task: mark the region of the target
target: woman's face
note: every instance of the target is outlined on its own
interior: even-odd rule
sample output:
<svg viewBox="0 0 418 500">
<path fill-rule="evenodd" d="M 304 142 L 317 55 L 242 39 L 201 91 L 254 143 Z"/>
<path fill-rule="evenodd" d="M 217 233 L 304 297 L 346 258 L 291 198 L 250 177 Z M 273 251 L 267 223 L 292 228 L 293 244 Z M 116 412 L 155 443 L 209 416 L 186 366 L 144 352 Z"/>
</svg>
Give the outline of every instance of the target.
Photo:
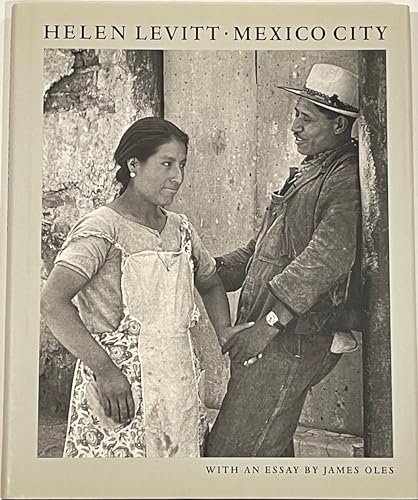
<svg viewBox="0 0 418 500">
<path fill-rule="evenodd" d="M 184 169 L 186 162 L 186 148 L 184 144 L 174 139 L 160 146 L 158 150 L 144 162 L 136 162 L 136 166 L 135 170 L 136 176 L 130 180 L 135 190 L 142 198 L 155 205 L 164 207 L 171 204 L 184 179 Z"/>
</svg>

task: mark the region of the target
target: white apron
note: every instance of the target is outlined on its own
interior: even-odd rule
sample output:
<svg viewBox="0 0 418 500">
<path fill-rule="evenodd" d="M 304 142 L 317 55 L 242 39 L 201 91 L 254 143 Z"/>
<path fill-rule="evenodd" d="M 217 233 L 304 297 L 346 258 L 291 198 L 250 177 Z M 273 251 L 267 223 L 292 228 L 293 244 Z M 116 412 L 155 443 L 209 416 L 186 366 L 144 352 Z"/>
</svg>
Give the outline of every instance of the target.
<svg viewBox="0 0 418 500">
<path fill-rule="evenodd" d="M 72 390 L 64 455 L 71 457 L 198 457 L 207 429 L 204 408 L 198 393 L 198 381 L 200 372 L 191 342 L 190 328 L 197 320 L 197 311 L 194 300 L 194 281 L 190 229 L 186 218 L 180 226 L 181 246 L 178 252 L 146 251 L 130 254 L 105 234 L 83 233 L 77 237 L 93 235 L 107 239 L 121 251 L 121 288 L 124 311 L 123 319 L 116 331 L 93 335 L 130 382 L 135 405 L 135 418 L 127 425 L 119 425 L 105 415 L 100 402 L 93 372 L 78 359 L 76 366 Z"/>
</svg>

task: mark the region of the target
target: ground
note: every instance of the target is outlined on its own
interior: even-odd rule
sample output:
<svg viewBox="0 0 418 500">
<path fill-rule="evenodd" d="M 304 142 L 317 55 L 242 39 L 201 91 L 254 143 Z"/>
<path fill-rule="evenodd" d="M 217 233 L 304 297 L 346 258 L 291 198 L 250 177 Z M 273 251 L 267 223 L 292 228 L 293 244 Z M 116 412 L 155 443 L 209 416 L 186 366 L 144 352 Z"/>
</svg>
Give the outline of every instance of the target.
<svg viewBox="0 0 418 500">
<path fill-rule="evenodd" d="M 62 457 L 63 448 L 65 437 L 67 423 L 65 418 L 61 417 L 52 416 L 42 412 L 39 417 L 38 449 L 38 457 L 44 457 L 55 458 Z"/>
<path fill-rule="evenodd" d="M 306 428 L 299 426 L 295 435 L 295 450 L 296 456 L 311 457 L 363 457 L 363 439 L 346 434 L 338 434 L 323 430 Z M 41 413 L 39 419 L 38 452 L 39 457 L 57 458 L 62 456 L 66 430 L 66 419 L 45 413 Z M 217 410 L 208 410 L 209 421 L 212 423 L 216 417 Z"/>
</svg>

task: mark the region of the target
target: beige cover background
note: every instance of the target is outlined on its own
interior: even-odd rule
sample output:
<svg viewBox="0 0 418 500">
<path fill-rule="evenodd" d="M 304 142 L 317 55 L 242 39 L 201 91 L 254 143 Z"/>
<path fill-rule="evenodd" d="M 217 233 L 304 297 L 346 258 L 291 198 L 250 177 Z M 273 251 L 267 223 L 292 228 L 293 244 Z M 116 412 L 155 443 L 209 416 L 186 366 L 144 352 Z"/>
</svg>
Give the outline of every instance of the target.
<svg viewBox="0 0 418 500">
<path fill-rule="evenodd" d="M 412 165 L 408 13 L 406 9 L 387 6 L 267 5 L 220 6 L 200 5 L 148 4 L 138 15 L 138 5 L 78 4 L 20 6 L 16 8 L 12 56 L 12 80 L 10 146 L 10 165 L 7 325 L 6 359 L 7 381 L 3 457 L 5 497 L 55 498 L 160 497 L 277 497 L 288 498 L 329 497 L 388 498 L 417 497 L 417 391 L 413 238 Z M 42 60 L 44 47 L 79 47 L 165 49 L 309 49 L 309 42 L 236 42 L 222 37 L 216 42 L 138 42 L 131 38 L 124 40 L 79 41 L 75 40 L 42 41 L 42 26 L 46 24 L 162 24 L 215 24 L 227 29 L 233 25 L 322 25 L 329 31 L 334 25 L 388 25 L 385 42 L 315 42 L 314 49 L 386 49 L 388 77 L 388 125 L 391 291 L 394 440 L 394 459 L 277 459 L 69 460 L 36 458 L 40 243 L 42 137 Z M 302 473 L 304 466 L 360 466 L 361 474 L 309 476 Z M 262 473 L 265 465 L 300 466 L 300 474 L 278 475 Z M 206 465 L 238 465 L 241 473 L 207 475 Z M 364 474 L 364 466 L 394 466 L 395 474 Z M 244 474 L 245 465 L 260 465 L 260 474 Z"/>
</svg>

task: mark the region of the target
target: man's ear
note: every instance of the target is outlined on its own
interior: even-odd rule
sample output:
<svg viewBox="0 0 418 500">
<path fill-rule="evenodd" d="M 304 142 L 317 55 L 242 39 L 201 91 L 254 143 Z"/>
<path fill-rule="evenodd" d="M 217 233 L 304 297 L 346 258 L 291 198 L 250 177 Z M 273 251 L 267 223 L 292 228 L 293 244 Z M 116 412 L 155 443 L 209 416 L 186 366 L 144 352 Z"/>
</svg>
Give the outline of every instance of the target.
<svg viewBox="0 0 418 500">
<path fill-rule="evenodd" d="M 340 115 L 334 119 L 334 131 L 336 135 L 340 135 L 346 133 L 349 127 L 349 121 L 346 116 Z"/>
</svg>

